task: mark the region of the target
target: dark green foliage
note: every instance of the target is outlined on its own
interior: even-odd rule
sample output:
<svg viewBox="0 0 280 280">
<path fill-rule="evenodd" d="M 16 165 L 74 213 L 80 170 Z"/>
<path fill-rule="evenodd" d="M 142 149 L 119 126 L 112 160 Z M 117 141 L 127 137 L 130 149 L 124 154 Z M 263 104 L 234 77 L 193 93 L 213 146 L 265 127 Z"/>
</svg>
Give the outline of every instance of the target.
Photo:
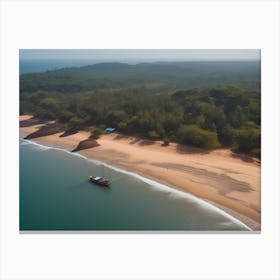
<svg viewBox="0 0 280 280">
<path fill-rule="evenodd" d="M 148 132 L 148 137 L 152 140 L 159 140 L 160 139 L 160 135 L 157 133 L 158 132 L 153 130 Z"/>
<path fill-rule="evenodd" d="M 76 130 L 80 129 L 83 125 L 84 121 L 83 123 L 83 120 L 76 117 L 72 117 L 67 123 L 67 129 L 70 130 Z"/>
<path fill-rule="evenodd" d="M 162 146 L 168 146 L 170 142 L 169 138 L 165 138 L 164 137 Z"/>
<path fill-rule="evenodd" d="M 231 146 L 233 145 L 235 140 L 237 136 L 237 131 L 230 126 L 229 124 L 224 124 L 226 125 L 222 126 L 219 132 L 218 137 L 220 142 L 227 146 Z"/>
<path fill-rule="evenodd" d="M 93 139 L 97 139 L 102 135 L 104 130 L 103 130 L 99 128 L 94 128 L 91 132 L 91 136 Z"/>
<path fill-rule="evenodd" d="M 36 117 L 43 119 L 56 119 L 66 124 L 68 130 L 74 131 L 86 126 L 92 126 L 99 127 L 92 132 L 94 138 L 99 137 L 106 127 L 116 127 L 120 133 L 133 134 L 155 140 L 163 140 L 165 146 L 171 141 L 210 149 L 222 146 L 232 147 L 239 151 L 249 153 L 255 156 L 260 155 L 260 119 L 261 114 L 259 80 L 259 64 L 255 62 L 203 62 L 190 62 L 188 63 L 157 63 L 133 65 L 119 64 L 106 64 L 77 68 L 72 68 L 33 74 L 25 74 L 20 77 L 20 113 L 32 113 Z M 228 81 L 233 85 L 220 85 Z"/>
<path fill-rule="evenodd" d="M 261 149 L 260 148 L 256 148 L 254 149 L 253 149 L 249 152 L 250 154 L 251 155 L 258 158 L 261 158 Z"/>
<path fill-rule="evenodd" d="M 20 104 L 20 115 L 24 114 L 25 113 L 34 113 L 36 108 L 36 104 L 35 106 L 33 103 L 26 101 L 21 101 Z"/>
<path fill-rule="evenodd" d="M 67 123 L 73 116 L 73 114 L 68 111 L 64 110 L 62 110 L 58 112 L 57 115 L 57 120 L 63 123 Z"/>
<path fill-rule="evenodd" d="M 178 129 L 177 133 L 177 137 L 180 143 L 185 144 L 191 145 L 208 149 L 220 148 L 220 144 L 218 141 L 217 135 L 215 132 L 209 131 L 202 129 L 195 125 L 183 125 Z"/>
<path fill-rule="evenodd" d="M 118 124 L 122 121 L 126 120 L 127 118 L 127 116 L 125 112 L 121 110 L 113 110 L 108 112 L 105 118 L 107 123 L 112 125 L 109 125 L 114 127 L 119 125 Z"/>
<path fill-rule="evenodd" d="M 260 72 L 260 61 L 211 61 L 200 62 L 183 62 L 149 63 L 143 63 L 132 65 L 121 63 L 104 63 L 83 67 L 64 68 L 59 70 L 42 73 L 28 74 L 24 74 L 20 76 L 21 92 L 34 92 L 39 90 L 46 91 L 55 91 L 63 93 L 71 93 L 84 92 L 92 90 L 114 88 L 137 84 L 142 85 L 154 83 L 161 84 L 167 84 L 171 88 L 184 88 L 189 87 L 216 86 L 222 84 L 232 84 L 249 88 L 259 88 Z"/>
<path fill-rule="evenodd" d="M 37 107 L 34 111 L 34 117 L 37 118 L 45 120 L 55 120 L 56 118 L 55 114 L 52 112 L 46 110 L 46 109 L 39 107 Z"/>
<path fill-rule="evenodd" d="M 252 122 L 247 122 L 237 130 L 236 143 L 237 141 L 237 149 L 243 152 L 248 152 L 252 151 L 256 153 L 255 149 L 259 149 L 260 148 L 261 140 L 261 132 L 259 127 Z"/>
</svg>

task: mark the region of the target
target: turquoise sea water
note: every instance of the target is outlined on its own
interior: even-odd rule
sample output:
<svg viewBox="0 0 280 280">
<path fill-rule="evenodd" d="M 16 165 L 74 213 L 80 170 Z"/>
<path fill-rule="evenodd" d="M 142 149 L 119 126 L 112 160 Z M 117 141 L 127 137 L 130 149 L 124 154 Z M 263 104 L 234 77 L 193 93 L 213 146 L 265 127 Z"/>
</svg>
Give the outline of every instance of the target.
<svg viewBox="0 0 280 280">
<path fill-rule="evenodd" d="M 249 230 L 246 226 L 216 208 L 182 193 L 147 179 L 115 169 L 98 162 L 88 160 L 79 155 L 58 149 L 47 147 L 25 140 L 20 140 L 20 230 L 159 230 Z M 92 184 L 87 179 L 90 174 L 103 175 L 112 181 L 110 189 Z"/>
</svg>

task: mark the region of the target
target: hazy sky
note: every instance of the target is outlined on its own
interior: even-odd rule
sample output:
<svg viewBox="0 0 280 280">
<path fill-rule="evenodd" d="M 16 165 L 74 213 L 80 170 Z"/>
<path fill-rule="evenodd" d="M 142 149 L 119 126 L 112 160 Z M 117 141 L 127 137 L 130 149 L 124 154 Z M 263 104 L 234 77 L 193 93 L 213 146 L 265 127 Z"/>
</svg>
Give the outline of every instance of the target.
<svg viewBox="0 0 280 280">
<path fill-rule="evenodd" d="M 20 59 L 92 59 L 116 60 L 132 59 L 141 60 L 253 60 L 260 59 L 260 50 L 252 49 L 216 49 L 208 50 L 210 49 L 190 50 L 185 49 L 183 50 L 149 49 L 127 49 L 129 50 L 121 49 L 118 50 L 114 49 L 88 50 L 84 49 L 78 49 L 74 50 L 68 49 L 58 49 L 60 50 L 52 49 L 44 50 L 28 49 L 20 50 Z"/>
</svg>

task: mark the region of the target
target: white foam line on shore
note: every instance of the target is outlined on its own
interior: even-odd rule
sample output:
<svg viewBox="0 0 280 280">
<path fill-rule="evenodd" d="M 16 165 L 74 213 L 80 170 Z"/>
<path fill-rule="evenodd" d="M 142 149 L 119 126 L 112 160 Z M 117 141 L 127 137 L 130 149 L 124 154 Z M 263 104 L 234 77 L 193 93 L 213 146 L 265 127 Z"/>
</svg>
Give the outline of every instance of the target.
<svg viewBox="0 0 280 280">
<path fill-rule="evenodd" d="M 29 144 L 37 146 L 39 149 L 37 150 L 50 150 L 48 149 L 58 150 L 69 154 L 75 156 L 82 158 L 88 161 L 90 161 L 98 165 L 100 165 L 105 164 L 101 161 L 90 159 L 87 157 L 81 154 L 75 152 L 75 153 L 72 152 L 64 148 L 61 148 L 53 146 L 48 146 L 44 144 L 41 144 L 32 140 L 24 139 L 25 138 L 20 138 L 21 141 L 22 139 L 21 145 L 24 145 Z"/>
<path fill-rule="evenodd" d="M 121 169 L 112 165 L 106 164 L 108 163 L 101 162 L 101 164 L 105 165 L 105 166 L 114 170 L 134 177 L 161 191 L 163 191 L 167 193 L 172 193 L 170 194 L 175 196 L 174 197 L 182 199 L 186 199 L 197 204 L 198 204 L 204 208 L 220 214 L 234 222 L 246 228 L 246 229 L 251 231 L 252 229 L 242 222 L 229 214 L 223 210 L 201 199 L 200 199 L 193 195 L 176 189 L 168 186 L 135 173 Z"/>
<path fill-rule="evenodd" d="M 44 145 L 38 143 L 27 139 L 22 139 L 22 138 L 20 139 L 24 141 L 20 144 L 22 145 L 23 143 L 23 145 L 30 144 L 34 145 L 39 150 L 48 150 L 52 148 L 53 147 L 51 147 Z"/>
<path fill-rule="evenodd" d="M 83 155 L 78 153 L 74 153 L 68 150 L 61 148 L 51 146 L 47 146 L 33 141 L 21 138 L 23 144 L 26 140 L 26 142 L 36 145 L 42 149 L 40 150 L 46 150 L 50 149 L 59 150 L 70 154 L 74 156 L 77 156 L 95 164 L 99 165 L 103 165 L 115 171 L 125 174 L 129 175 L 140 180 L 157 189 L 166 193 L 171 193 L 174 197 L 182 199 L 186 199 L 214 212 L 216 212 L 227 218 L 233 222 L 245 228 L 250 231 L 252 231 L 252 229 L 242 222 L 236 218 L 232 216 L 225 211 L 193 195 L 168 186 L 158 182 L 145 177 L 136 173 L 122 169 L 99 160 L 91 159 Z"/>
</svg>

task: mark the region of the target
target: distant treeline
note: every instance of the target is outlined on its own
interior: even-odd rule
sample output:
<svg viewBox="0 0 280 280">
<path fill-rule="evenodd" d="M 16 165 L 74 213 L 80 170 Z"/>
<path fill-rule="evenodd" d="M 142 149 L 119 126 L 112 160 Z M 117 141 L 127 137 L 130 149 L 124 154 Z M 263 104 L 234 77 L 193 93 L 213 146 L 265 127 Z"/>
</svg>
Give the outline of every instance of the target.
<svg viewBox="0 0 280 280">
<path fill-rule="evenodd" d="M 212 69 L 211 62 L 194 62 L 190 63 L 157 63 L 133 65 L 119 64 L 102 64 L 86 67 L 65 69 L 43 73 L 20 75 L 20 113 L 32 113 L 36 117 L 43 119 L 55 119 L 66 124 L 67 130 L 76 130 L 86 126 L 93 126 L 103 128 L 107 126 L 116 127 L 121 133 L 138 135 L 154 140 L 163 140 L 166 146 L 171 141 L 209 149 L 217 148 L 223 146 L 230 147 L 236 150 L 260 157 L 260 138 L 261 134 L 260 123 L 261 114 L 260 109 L 259 69 L 257 62 L 212 62 Z M 233 85 L 220 85 L 227 82 Z M 190 85 L 197 86 L 190 89 Z"/>
</svg>

